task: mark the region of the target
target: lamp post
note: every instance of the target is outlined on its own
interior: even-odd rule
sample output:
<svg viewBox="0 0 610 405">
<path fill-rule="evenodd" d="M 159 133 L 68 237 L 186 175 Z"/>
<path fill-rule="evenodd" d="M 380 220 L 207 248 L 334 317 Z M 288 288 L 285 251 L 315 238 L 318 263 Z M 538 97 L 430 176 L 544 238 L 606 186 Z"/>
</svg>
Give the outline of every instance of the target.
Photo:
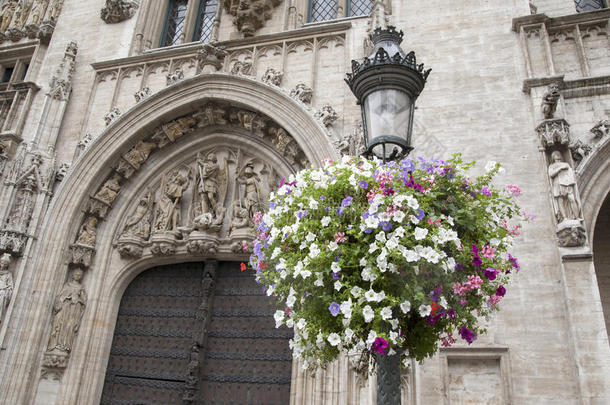
<svg viewBox="0 0 610 405">
<path fill-rule="evenodd" d="M 377 29 L 369 36 L 375 45 L 372 53 L 361 62 L 352 60 L 352 72 L 347 74 L 346 81 L 361 107 L 366 149 L 364 155 L 368 158 L 374 156 L 385 161 L 400 160 L 409 154 L 413 148 L 411 141 L 415 101 L 423 89 L 431 69 L 425 70 L 423 64 L 417 65 L 414 52 L 405 53 L 400 47 L 403 36 L 403 31 L 396 31 L 395 27 L 389 25 L 387 29 Z M 401 405 L 400 376 L 400 351 L 392 356 L 384 354 L 377 355 L 377 405 Z"/>
<path fill-rule="evenodd" d="M 395 27 L 389 25 L 387 29 L 378 28 L 369 36 L 375 45 L 372 53 L 361 62 L 352 60 L 352 73 L 348 73 L 345 80 L 356 97 L 361 108 L 367 157 L 375 156 L 385 162 L 389 160 L 398 160 L 408 155 L 412 149 L 411 140 L 415 102 L 425 85 L 430 69 L 424 71 L 423 64 L 417 65 L 414 52 L 405 53 L 400 47 L 403 36 L 403 31 L 396 31 Z"/>
</svg>

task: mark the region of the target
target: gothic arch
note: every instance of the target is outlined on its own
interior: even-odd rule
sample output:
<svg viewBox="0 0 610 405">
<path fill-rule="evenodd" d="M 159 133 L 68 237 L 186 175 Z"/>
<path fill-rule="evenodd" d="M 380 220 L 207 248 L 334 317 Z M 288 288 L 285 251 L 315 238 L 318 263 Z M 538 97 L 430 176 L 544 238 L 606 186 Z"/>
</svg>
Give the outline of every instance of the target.
<svg viewBox="0 0 610 405">
<path fill-rule="evenodd" d="M 299 166 L 282 156 L 278 133 L 266 141 L 241 119 L 237 118 L 239 129 L 231 131 L 230 136 L 222 136 L 222 122 L 213 123 L 205 136 L 197 136 L 198 129 L 189 123 L 191 132 L 167 127 L 202 110 L 210 102 L 256 114 L 269 120 L 276 130 L 283 130 L 292 137 L 305 161 L 317 166 L 324 158 L 334 158 L 335 154 L 328 141 L 325 130 L 303 106 L 278 89 L 247 78 L 218 74 L 199 76 L 185 80 L 167 88 L 139 103 L 111 124 L 89 147 L 74 165 L 59 188 L 47 214 L 43 227 L 45 231 L 37 242 L 29 272 L 33 274 L 32 289 L 41 293 L 23 302 L 21 329 L 9 337 L 11 345 L 19 348 L 13 353 L 20 353 L 21 359 L 8 359 L 12 366 L 11 377 L 2 383 L 9 397 L 21 404 L 27 392 L 35 392 L 37 388 L 26 386 L 28 381 L 39 382 L 25 377 L 40 368 L 49 330 L 52 303 L 67 277 L 66 255 L 70 265 L 88 268 L 84 283 L 90 297 L 75 346 L 70 355 L 70 364 L 62 381 L 78 381 L 77 385 L 60 385 L 58 395 L 62 403 L 88 403 L 98 399 L 101 388 L 98 379 L 103 372 L 110 343 L 104 341 L 103 333 L 93 333 L 95 329 L 112 333 L 113 324 L 122 294 L 127 285 L 138 273 L 154 264 L 173 263 L 212 257 L 221 258 L 222 254 L 203 253 L 186 255 L 185 251 L 154 258 L 148 253 L 135 261 L 124 265 L 113 276 L 106 271 L 117 256 L 112 245 L 121 220 L 138 196 L 147 180 L 179 159 L 192 158 L 195 149 L 230 142 L 241 142 L 263 158 L 279 162 L 283 175 Z M 126 154 L 140 142 L 159 134 L 160 130 L 168 138 L 176 137 L 156 146 L 158 150 L 131 172 L 119 170 Z M 97 230 L 94 259 L 80 253 L 77 260 L 69 245 L 82 239 L 77 234 L 88 214 L 101 218 Z M 106 208 L 107 212 L 92 213 L 92 197 L 98 194 L 113 172 L 123 175 L 123 186 L 129 184 L 131 189 L 122 189 Z M 32 338 L 31 330 L 36 330 L 36 337 Z"/>
</svg>

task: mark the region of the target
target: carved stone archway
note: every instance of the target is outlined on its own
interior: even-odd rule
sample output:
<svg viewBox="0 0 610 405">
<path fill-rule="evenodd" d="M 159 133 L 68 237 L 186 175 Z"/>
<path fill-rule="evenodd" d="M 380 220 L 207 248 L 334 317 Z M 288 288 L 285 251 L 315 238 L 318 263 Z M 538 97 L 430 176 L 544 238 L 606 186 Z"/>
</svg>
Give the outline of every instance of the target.
<svg viewBox="0 0 610 405">
<path fill-rule="evenodd" d="M 21 323 L 7 337 L 7 343 L 13 346 L 16 355 L 5 364 L 11 369 L 1 388 L 7 403 L 28 403 L 33 400 L 30 393 L 37 391 L 38 378 L 30 378 L 40 369 L 48 335 L 53 300 L 63 285 L 69 266 L 87 269 L 83 283 L 88 292 L 89 300 L 75 344 L 70 354 L 70 364 L 53 394 L 61 404 L 93 403 L 99 396 L 101 388 L 97 383 L 109 348 L 105 334 L 111 329 L 120 298 L 128 282 L 146 267 L 166 263 L 195 260 L 216 255 L 222 260 L 221 253 L 179 251 L 163 257 L 147 253 L 135 261 L 117 267 L 113 276 L 108 270 L 119 256 L 112 246 L 121 222 L 141 197 L 144 183 L 185 156 L 195 157 L 196 151 L 207 148 L 216 143 L 241 141 L 264 160 L 279 163 L 283 175 L 295 169 L 282 154 L 278 145 L 280 136 L 267 134 L 268 139 L 257 139 L 248 117 L 236 118 L 242 128 L 228 136 L 212 130 L 205 136 L 193 136 L 198 130 L 188 131 L 171 126 L 181 119 L 203 111 L 207 103 L 214 102 L 260 114 L 270 120 L 276 130 L 284 130 L 298 146 L 306 160 L 316 166 L 324 158 L 335 157 L 323 128 L 303 106 L 278 90 L 247 78 L 217 74 L 200 76 L 180 82 L 152 96 L 135 106 L 110 125 L 89 147 L 76 163 L 56 194 L 43 225 L 43 231 L 32 253 L 34 258 L 26 270 L 33 275 L 29 287 L 38 293 L 32 297 L 21 296 L 15 304 Z M 125 156 L 142 141 L 146 141 L 157 135 L 164 135 L 169 141 L 165 144 L 157 143 L 157 151 L 139 164 L 127 161 L 137 174 L 125 172 Z M 89 215 L 99 219 L 95 232 L 88 232 L 84 224 Z M 110 183 L 114 172 L 122 176 L 116 180 L 123 188 L 118 192 Z M 92 245 L 86 232 L 97 234 Z M 97 251 L 94 257 L 91 246 Z"/>
</svg>

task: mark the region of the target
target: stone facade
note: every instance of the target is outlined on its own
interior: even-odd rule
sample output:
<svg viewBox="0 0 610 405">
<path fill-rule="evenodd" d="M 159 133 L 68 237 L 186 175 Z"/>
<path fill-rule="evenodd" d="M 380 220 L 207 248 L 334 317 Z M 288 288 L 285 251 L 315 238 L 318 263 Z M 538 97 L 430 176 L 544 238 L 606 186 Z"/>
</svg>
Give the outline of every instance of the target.
<svg viewBox="0 0 610 405">
<path fill-rule="evenodd" d="M 420 364 L 413 363 L 402 377 L 403 404 L 546 404 L 610 404 L 610 260 L 607 252 L 610 179 L 610 71 L 609 8 L 576 14 L 574 0 L 517 0 L 512 2 L 371 0 L 371 14 L 307 24 L 307 0 L 221 1 L 210 18 L 210 43 L 191 42 L 198 8 L 190 5 L 185 18 L 186 33 L 175 47 L 159 48 L 168 1 L 114 1 L 40 0 L 20 2 L 4 0 L 0 38 L 0 132 L 0 274 L 0 404 L 92 404 L 100 401 L 121 296 L 133 278 L 147 269 L 164 264 L 209 260 L 245 260 L 252 211 L 264 204 L 265 194 L 283 177 L 303 167 L 359 150 L 360 110 L 343 80 L 351 61 L 367 54 L 367 32 L 389 23 L 405 31 L 404 46 L 433 69 L 416 111 L 413 155 L 443 158 L 460 151 L 467 160 L 502 162 L 507 172 L 501 180 L 522 186 L 521 206 L 538 217 L 517 239 L 516 253 L 522 268 L 498 315 L 489 321 L 489 332 L 470 347 L 461 343 Z M 375 375 L 364 379 L 354 371 L 355 361 L 347 356 L 311 377 L 292 362 L 291 404 L 375 404 Z M 339 16 L 345 16 L 345 1 L 340 1 Z"/>
</svg>

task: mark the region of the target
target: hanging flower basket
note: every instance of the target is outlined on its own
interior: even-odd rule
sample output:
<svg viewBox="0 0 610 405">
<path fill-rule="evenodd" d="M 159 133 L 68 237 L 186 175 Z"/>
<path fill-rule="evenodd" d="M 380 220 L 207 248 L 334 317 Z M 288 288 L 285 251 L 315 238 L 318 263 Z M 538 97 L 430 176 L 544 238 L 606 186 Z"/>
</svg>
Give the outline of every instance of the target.
<svg viewBox="0 0 610 405">
<path fill-rule="evenodd" d="M 327 162 L 323 168 L 303 170 L 282 183 L 276 193 L 271 193 L 268 213 L 256 213 L 257 236 L 250 262 L 268 296 L 276 298 L 279 308 L 275 314 L 276 326 L 286 325 L 294 330 L 294 338 L 290 343 L 295 358 L 303 358 L 305 368 L 324 367 L 343 351 L 359 354 L 367 365 L 376 353 L 392 354 L 399 351 L 405 363 L 410 357 L 420 360 L 436 354 L 439 345 L 450 346 L 460 337 L 470 344 L 484 331 L 479 324 L 479 319 L 498 309 L 498 304 L 505 295 L 510 276 L 519 269 L 518 261 L 509 253 L 514 235 L 518 234 L 521 225 L 510 223 L 514 219 L 524 219 L 514 199 L 521 191 L 516 185 L 510 185 L 503 189 L 495 189 L 491 182 L 501 166 L 493 162 L 486 167 L 486 173 L 473 180 L 466 176 L 473 163 L 464 163 L 457 154 L 449 161 L 406 160 L 384 164 L 346 156 L 341 162 Z"/>
</svg>

